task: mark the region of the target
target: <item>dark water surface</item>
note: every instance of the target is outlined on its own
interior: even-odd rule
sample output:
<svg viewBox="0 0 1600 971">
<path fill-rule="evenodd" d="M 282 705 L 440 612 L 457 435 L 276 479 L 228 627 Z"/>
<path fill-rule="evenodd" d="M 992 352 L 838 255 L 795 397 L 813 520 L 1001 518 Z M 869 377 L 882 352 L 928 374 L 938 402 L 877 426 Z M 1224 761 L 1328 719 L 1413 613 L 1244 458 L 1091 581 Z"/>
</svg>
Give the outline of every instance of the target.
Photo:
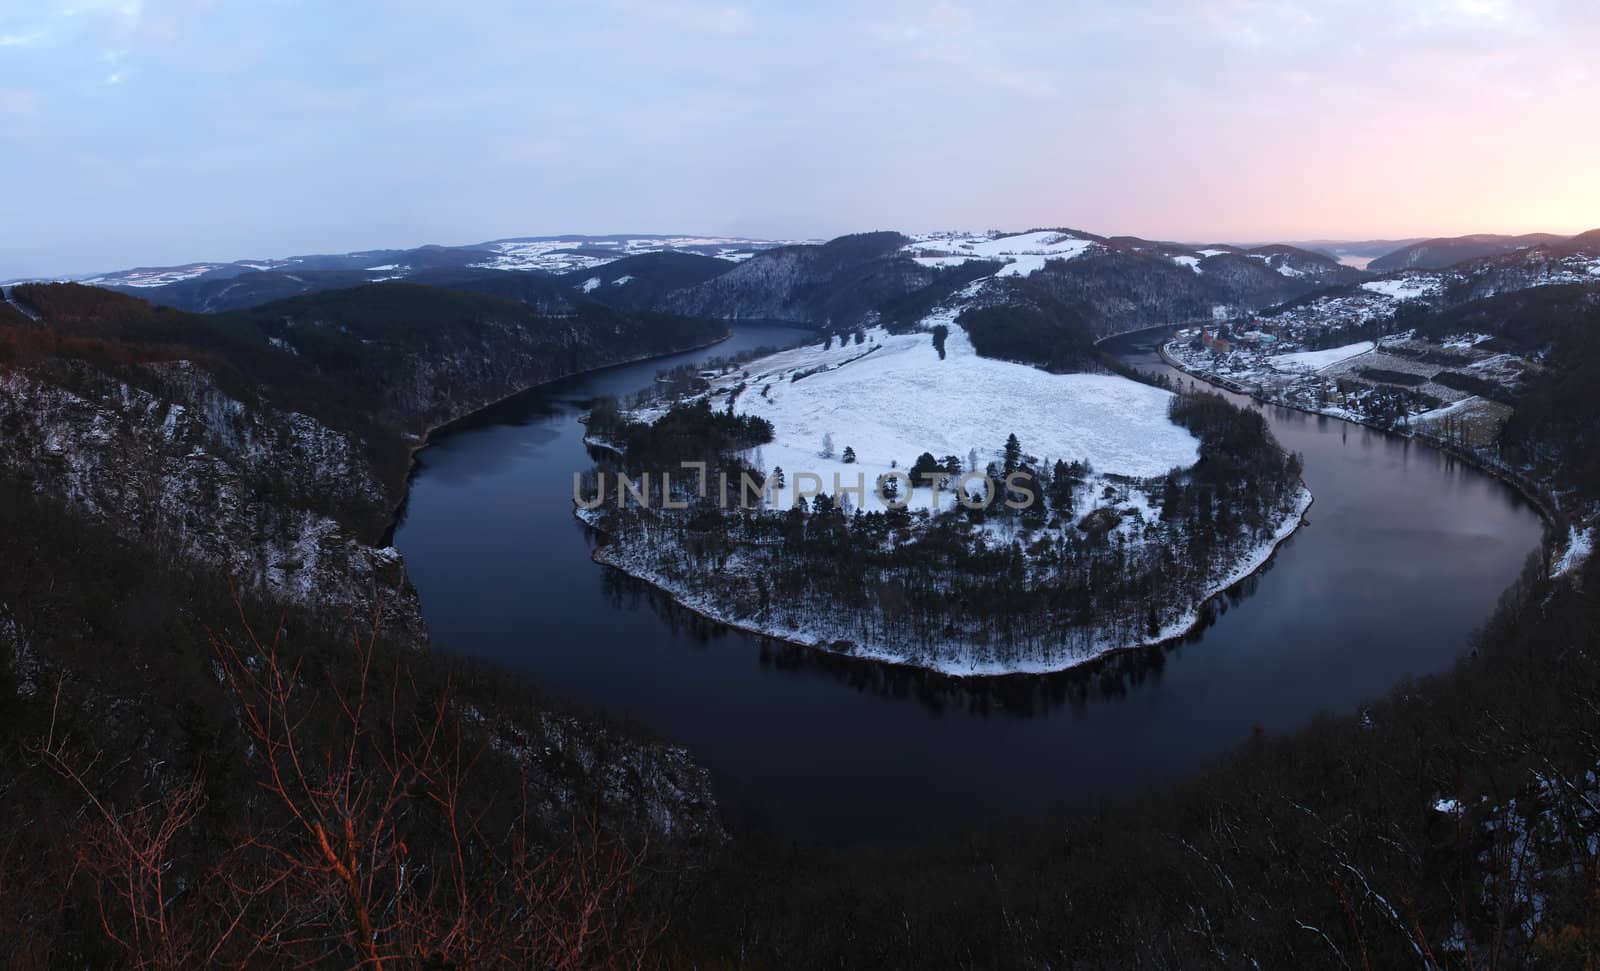
<svg viewBox="0 0 1600 971">
<path fill-rule="evenodd" d="M 1404 678 L 1448 669 L 1540 540 L 1538 515 L 1503 484 L 1427 447 L 1344 422 L 1277 408 L 1265 409 L 1280 444 L 1305 455 L 1305 480 L 1316 497 L 1305 527 L 1284 545 L 1268 568 L 1230 593 L 1211 626 L 1179 645 L 1125 654 L 1103 664 L 1055 676 L 962 681 L 823 656 L 710 626 L 643 586 L 590 562 L 590 540 L 571 514 L 571 476 L 590 464 L 577 418 L 594 396 L 639 390 L 664 366 L 798 339 L 798 330 L 740 327 L 729 342 L 705 351 L 603 372 L 528 393 L 442 435 L 424 451 L 395 544 L 404 552 L 438 648 L 477 655 L 528 674 L 555 693 L 629 715 L 690 750 L 711 770 L 731 821 L 795 837 L 843 844 L 885 840 L 1019 816 L 1180 779 L 1247 738 L 1254 727 L 1291 731 L 1322 711 L 1351 712 Z M 1137 366 L 1159 370 L 1152 338 L 1134 336 L 1106 345 Z"/>
</svg>

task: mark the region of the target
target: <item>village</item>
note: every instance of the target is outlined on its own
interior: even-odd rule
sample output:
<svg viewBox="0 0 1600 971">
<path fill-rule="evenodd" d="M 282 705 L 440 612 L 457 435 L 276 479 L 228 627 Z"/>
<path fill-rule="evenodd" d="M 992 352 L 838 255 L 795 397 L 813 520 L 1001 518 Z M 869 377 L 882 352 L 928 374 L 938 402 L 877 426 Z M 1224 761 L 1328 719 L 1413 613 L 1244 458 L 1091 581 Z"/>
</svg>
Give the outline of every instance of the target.
<svg viewBox="0 0 1600 971">
<path fill-rule="evenodd" d="M 1478 333 L 1430 339 L 1413 330 L 1330 346 L 1315 346 L 1327 342 L 1328 333 L 1307 327 L 1304 319 L 1292 318 L 1255 318 L 1179 331 L 1162 349 L 1163 358 L 1178 369 L 1263 401 L 1422 436 L 1471 449 L 1494 447 L 1501 427 L 1512 412 L 1511 395 L 1540 364 L 1498 348 L 1493 338 Z"/>
</svg>

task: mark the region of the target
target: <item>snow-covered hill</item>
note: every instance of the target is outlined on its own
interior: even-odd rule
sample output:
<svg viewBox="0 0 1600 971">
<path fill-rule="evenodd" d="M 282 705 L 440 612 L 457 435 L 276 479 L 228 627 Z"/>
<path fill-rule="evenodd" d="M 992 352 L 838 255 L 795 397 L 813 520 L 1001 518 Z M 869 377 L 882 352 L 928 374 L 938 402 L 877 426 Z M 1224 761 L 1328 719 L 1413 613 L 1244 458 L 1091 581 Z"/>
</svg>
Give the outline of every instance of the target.
<svg viewBox="0 0 1600 971">
<path fill-rule="evenodd" d="M 569 234 L 510 238 L 459 246 L 430 245 L 412 248 L 294 256 L 233 261 L 205 261 L 173 266 L 140 267 L 76 278 L 76 282 L 112 288 L 155 289 L 192 281 L 229 278 L 256 272 L 315 273 L 335 271 L 365 275 L 354 282 L 370 282 L 407 277 L 430 270 L 453 269 L 535 270 L 555 274 L 596 267 L 619 259 L 651 253 L 672 252 L 709 256 L 735 262 L 786 242 L 739 237 L 634 234 L 602 235 Z"/>
<path fill-rule="evenodd" d="M 972 261 L 995 262 L 1002 264 L 996 276 L 1026 276 L 1043 268 L 1048 260 L 1072 259 L 1097 244 L 1095 238 L 1075 232 L 1046 230 L 1012 235 L 991 233 L 936 232 L 916 235 L 901 249 L 919 264 L 930 267 L 958 266 Z"/>
<path fill-rule="evenodd" d="M 661 252 L 691 253 L 736 262 L 748 259 L 760 251 L 787 244 L 779 241 L 732 237 L 638 235 L 595 236 L 569 235 L 506 239 L 483 244 L 474 248 L 491 250 L 493 254 L 470 264 L 477 268 L 507 270 L 536 270 L 557 273 L 593 268 L 623 258 Z"/>
</svg>

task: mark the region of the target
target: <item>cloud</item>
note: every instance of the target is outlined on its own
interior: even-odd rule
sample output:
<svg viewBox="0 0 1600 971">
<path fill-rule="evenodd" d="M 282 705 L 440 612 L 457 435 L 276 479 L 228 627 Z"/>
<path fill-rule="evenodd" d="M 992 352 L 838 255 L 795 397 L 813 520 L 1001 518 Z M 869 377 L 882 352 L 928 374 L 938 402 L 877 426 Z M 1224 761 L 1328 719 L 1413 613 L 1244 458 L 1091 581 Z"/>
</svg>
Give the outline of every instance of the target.
<svg viewBox="0 0 1600 971">
<path fill-rule="evenodd" d="M 45 32 L 41 30 L 34 30 L 25 32 L 0 34 L 0 48 L 11 47 L 23 47 L 32 45 L 45 38 Z"/>
</svg>

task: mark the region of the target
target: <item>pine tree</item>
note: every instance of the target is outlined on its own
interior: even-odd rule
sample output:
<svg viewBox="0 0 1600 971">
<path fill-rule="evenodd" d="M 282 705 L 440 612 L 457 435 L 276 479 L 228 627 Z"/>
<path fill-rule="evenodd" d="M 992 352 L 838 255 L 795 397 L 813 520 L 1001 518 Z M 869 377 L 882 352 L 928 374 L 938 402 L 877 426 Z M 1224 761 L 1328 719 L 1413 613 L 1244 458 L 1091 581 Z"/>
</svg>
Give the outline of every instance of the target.
<svg viewBox="0 0 1600 971">
<path fill-rule="evenodd" d="M 1058 460 L 1052 470 L 1050 486 L 1050 502 L 1057 513 L 1065 517 L 1074 515 L 1074 487 L 1076 483 L 1070 466 L 1063 460 Z"/>
<path fill-rule="evenodd" d="M 842 461 L 846 464 L 854 464 L 857 460 L 856 454 L 852 446 L 846 446 L 843 451 L 842 456 Z"/>
<path fill-rule="evenodd" d="M 1012 433 L 1007 438 L 1004 449 L 1004 461 L 1003 472 L 1008 475 L 1017 470 L 1020 463 L 1022 448 L 1016 435 Z"/>
<path fill-rule="evenodd" d="M 822 441 L 822 446 L 821 457 L 825 459 L 832 459 L 835 453 L 833 440 L 830 432 L 824 434 Z"/>
</svg>

